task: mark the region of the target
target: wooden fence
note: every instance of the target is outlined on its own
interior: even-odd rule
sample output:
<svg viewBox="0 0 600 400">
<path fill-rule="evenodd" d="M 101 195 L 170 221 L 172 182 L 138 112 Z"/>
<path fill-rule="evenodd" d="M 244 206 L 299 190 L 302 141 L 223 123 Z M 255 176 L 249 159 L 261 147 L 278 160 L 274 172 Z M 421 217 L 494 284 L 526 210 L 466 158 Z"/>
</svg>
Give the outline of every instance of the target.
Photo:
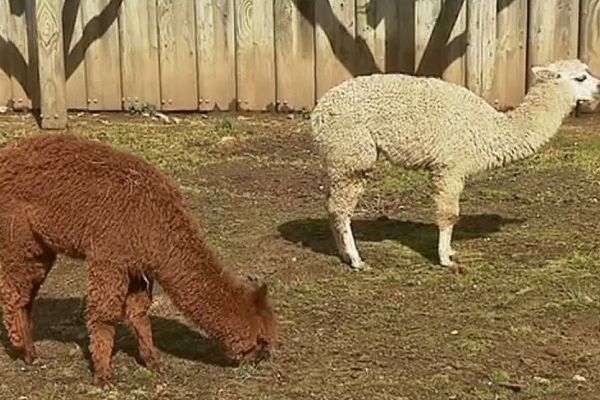
<svg viewBox="0 0 600 400">
<path fill-rule="evenodd" d="M 600 0 L 0 0 L 0 103 L 19 108 L 39 107 L 49 115 L 62 120 L 61 108 L 92 110 L 122 110 L 133 104 L 151 104 L 162 110 L 277 110 L 310 108 L 327 89 L 351 76 L 376 72 L 403 72 L 440 77 L 466 86 L 500 108 L 517 104 L 527 90 L 529 66 L 559 58 L 579 57 L 588 62 L 594 72 L 600 75 Z"/>
</svg>

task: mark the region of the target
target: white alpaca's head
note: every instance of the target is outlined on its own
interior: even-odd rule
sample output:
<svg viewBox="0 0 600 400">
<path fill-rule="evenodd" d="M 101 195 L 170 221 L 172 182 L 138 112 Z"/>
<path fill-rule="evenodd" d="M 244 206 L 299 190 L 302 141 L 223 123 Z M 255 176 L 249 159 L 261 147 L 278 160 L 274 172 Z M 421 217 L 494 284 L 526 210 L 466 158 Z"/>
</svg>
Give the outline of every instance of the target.
<svg viewBox="0 0 600 400">
<path fill-rule="evenodd" d="M 600 80 L 591 74 L 588 66 L 584 63 L 577 59 L 571 59 L 569 60 L 563 60 L 540 66 L 533 66 L 532 70 L 534 78 L 534 83 L 542 81 L 554 81 L 561 82 L 566 84 L 577 101 L 592 101 L 600 92 Z"/>
</svg>

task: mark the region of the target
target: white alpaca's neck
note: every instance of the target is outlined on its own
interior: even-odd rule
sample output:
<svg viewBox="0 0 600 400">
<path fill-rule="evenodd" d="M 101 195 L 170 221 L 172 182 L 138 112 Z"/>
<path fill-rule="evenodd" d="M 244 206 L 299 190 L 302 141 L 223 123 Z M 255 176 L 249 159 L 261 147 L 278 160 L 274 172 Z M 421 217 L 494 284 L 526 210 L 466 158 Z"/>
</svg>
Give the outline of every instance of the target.
<svg viewBox="0 0 600 400">
<path fill-rule="evenodd" d="M 551 82 L 549 83 L 539 83 L 533 86 L 518 107 L 507 113 L 508 118 L 515 124 L 515 128 L 519 131 L 518 136 L 523 140 L 519 145 L 519 151 L 511 151 L 513 161 L 530 156 L 548 142 L 558 131 L 564 120 L 573 109 L 576 104 L 576 100 L 565 85 L 561 83 Z"/>
</svg>

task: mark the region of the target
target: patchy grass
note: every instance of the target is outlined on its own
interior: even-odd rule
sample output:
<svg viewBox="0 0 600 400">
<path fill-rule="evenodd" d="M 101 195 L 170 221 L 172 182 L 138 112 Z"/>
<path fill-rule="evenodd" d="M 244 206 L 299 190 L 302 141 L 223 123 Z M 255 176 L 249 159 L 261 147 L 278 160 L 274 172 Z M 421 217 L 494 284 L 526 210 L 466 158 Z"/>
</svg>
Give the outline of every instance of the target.
<svg viewBox="0 0 600 400">
<path fill-rule="evenodd" d="M 294 119 L 271 115 L 241 116 L 232 115 L 182 116 L 181 124 L 164 125 L 142 117 L 109 115 L 71 116 L 70 132 L 105 141 L 144 157 L 177 178 L 205 230 L 210 245 L 240 274 L 257 276 L 268 283 L 281 321 L 282 341 L 273 359 L 255 366 L 223 367 L 210 362 L 217 348 L 184 319 L 158 287 L 151 313 L 156 345 L 163 365 L 163 373 L 153 374 L 135 362 L 136 344 L 126 328 L 118 330 L 114 384 L 104 389 L 94 387 L 86 356 L 87 336 L 84 322 L 86 275 L 81 264 L 62 257 L 44 285 L 35 306 L 35 333 L 41 364 L 29 367 L 0 350 L 0 398 L 5 399 L 275 399 L 460 399 L 479 400 L 595 398 L 600 377 L 599 327 L 600 255 L 597 248 L 600 132 L 598 119 L 570 121 L 546 149 L 531 159 L 477 176 L 468 183 L 461 205 L 462 219 L 456 228 L 454 246 L 465 272 L 457 275 L 435 264 L 437 236 L 430 178 L 421 172 L 396 170 L 387 165 L 375 171 L 352 224 L 361 254 L 374 270 L 354 273 L 335 256 L 324 204 L 324 174 L 309 142 L 307 112 Z M 0 145 L 39 131 L 30 118 L 4 114 L 0 120 Z M 574 375 L 584 375 L 586 382 L 574 382 Z M 0 341 L 6 342 L 5 332 L 0 331 Z"/>
<path fill-rule="evenodd" d="M 560 134 L 550 145 L 547 150 L 535 156 L 534 163 L 540 167 L 552 169 L 555 168 L 573 168 L 578 169 L 592 175 L 597 175 L 600 171 L 600 140 L 599 131 L 590 131 L 589 128 L 574 130 Z"/>
<path fill-rule="evenodd" d="M 394 168 L 388 165 L 387 167 L 377 171 L 370 182 L 369 188 L 371 192 L 375 194 L 386 193 L 393 193 L 398 194 L 406 191 L 419 189 L 430 184 L 430 178 L 429 174 L 415 170 L 409 170 Z"/>
</svg>

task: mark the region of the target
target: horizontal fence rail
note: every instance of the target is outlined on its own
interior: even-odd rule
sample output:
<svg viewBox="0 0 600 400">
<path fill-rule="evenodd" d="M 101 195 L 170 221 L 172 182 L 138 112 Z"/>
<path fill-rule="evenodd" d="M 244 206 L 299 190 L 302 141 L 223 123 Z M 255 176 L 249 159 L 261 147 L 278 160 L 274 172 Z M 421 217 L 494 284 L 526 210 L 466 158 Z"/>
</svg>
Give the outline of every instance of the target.
<svg viewBox="0 0 600 400">
<path fill-rule="evenodd" d="M 522 98 L 529 84 L 529 66 L 562 58 L 581 57 L 596 74 L 600 74 L 600 0 L 64 0 L 0 0 L 0 104 L 19 109 L 46 107 L 51 111 L 65 102 L 68 109 L 91 110 L 119 110 L 150 105 L 164 111 L 217 110 L 309 110 L 326 90 L 348 78 L 362 74 L 399 72 L 438 77 L 467 87 L 500 109 L 515 106 Z"/>
</svg>

